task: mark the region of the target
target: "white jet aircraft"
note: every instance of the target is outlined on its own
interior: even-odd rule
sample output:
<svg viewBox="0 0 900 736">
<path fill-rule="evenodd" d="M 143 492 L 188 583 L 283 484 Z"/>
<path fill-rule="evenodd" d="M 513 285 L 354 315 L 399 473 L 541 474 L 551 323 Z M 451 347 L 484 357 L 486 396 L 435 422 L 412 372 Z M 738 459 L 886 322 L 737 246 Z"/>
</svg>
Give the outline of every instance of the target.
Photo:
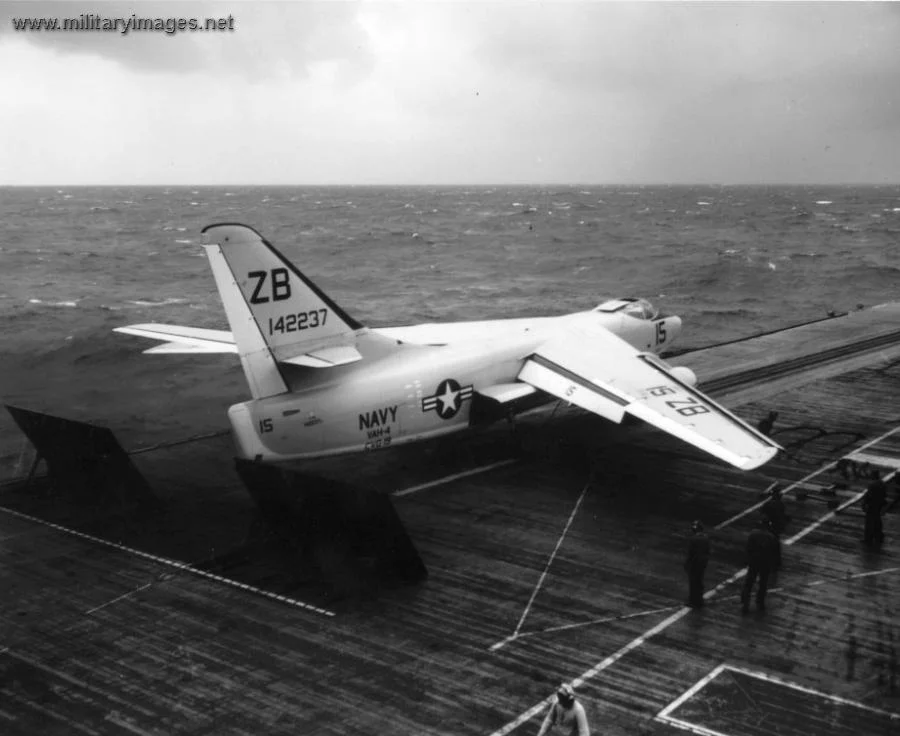
<svg viewBox="0 0 900 736">
<path fill-rule="evenodd" d="M 686 367 L 670 367 L 656 355 L 680 333 L 681 321 L 677 316 L 660 316 L 646 300 L 629 298 L 608 301 L 592 310 L 554 317 L 421 325 L 376 329 L 363 326 L 337 305 L 255 230 L 242 224 L 217 224 L 205 227 L 206 251 L 232 331 L 144 323 L 115 329 L 119 332 L 167 341 L 146 353 L 238 353 L 253 399 L 233 406 L 227 411 L 241 456 L 265 462 L 279 462 L 385 448 L 461 431 L 480 421 L 491 421 L 558 398 L 618 423 L 631 414 L 741 469 L 754 469 L 771 459 L 781 447 L 695 388 L 696 376 Z"/>
</svg>

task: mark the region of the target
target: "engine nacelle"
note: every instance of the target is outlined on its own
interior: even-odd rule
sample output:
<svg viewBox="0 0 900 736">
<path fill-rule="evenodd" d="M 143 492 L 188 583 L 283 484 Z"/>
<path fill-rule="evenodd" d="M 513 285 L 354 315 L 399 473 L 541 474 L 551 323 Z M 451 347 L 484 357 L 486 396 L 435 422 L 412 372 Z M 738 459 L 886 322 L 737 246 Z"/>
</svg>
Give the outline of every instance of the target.
<svg viewBox="0 0 900 736">
<path fill-rule="evenodd" d="M 671 368 L 671 372 L 677 379 L 690 386 L 696 386 L 698 380 L 696 374 L 689 368 L 681 366 Z"/>
</svg>

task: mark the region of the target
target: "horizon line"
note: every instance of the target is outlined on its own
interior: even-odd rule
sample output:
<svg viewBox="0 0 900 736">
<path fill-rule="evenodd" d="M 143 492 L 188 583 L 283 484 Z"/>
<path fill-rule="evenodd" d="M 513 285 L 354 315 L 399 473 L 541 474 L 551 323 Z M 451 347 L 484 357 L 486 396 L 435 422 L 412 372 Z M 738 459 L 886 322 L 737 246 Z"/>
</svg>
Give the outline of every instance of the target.
<svg viewBox="0 0 900 736">
<path fill-rule="evenodd" d="M 219 188 L 262 187 L 354 187 L 367 188 L 434 187 L 452 187 L 456 188 L 469 187 L 481 188 L 504 187 L 657 187 L 849 187 L 857 186 L 874 187 L 900 186 L 900 180 L 888 182 L 862 181 L 832 182 L 569 182 L 556 181 L 473 183 L 458 182 L 450 183 L 342 183 L 328 182 L 308 183 L 156 183 L 56 183 L 26 184 L 0 183 L 0 188 L 104 187 L 215 187 Z"/>
</svg>

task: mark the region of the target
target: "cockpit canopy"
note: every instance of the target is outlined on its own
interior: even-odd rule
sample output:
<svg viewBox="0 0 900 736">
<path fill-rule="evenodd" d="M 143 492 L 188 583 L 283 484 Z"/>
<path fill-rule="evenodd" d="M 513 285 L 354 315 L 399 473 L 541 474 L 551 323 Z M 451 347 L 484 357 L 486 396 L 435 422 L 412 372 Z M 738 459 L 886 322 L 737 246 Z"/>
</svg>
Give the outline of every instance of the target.
<svg viewBox="0 0 900 736">
<path fill-rule="evenodd" d="M 610 313 L 619 312 L 631 317 L 643 320 L 653 320 L 658 316 L 659 312 L 647 299 L 627 297 L 606 301 L 597 307 L 592 311 L 599 312 Z"/>
</svg>

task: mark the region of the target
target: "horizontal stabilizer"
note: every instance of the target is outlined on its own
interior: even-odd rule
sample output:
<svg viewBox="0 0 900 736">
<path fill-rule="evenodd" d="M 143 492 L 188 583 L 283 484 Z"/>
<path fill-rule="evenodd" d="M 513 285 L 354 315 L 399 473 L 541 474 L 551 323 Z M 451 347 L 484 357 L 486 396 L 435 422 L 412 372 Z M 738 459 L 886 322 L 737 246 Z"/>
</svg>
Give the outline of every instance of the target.
<svg viewBox="0 0 900 736">
<path fill-rule="evenodd" d="M 230 331 L 159 324 L 140 324 L 114 328 L 115 332 L 165 341 L 165 344 L 148 349 L 144 353 L 229 353 L 236 354 L 238 351 L 232 335 Z"/>
<path fill-rule="evenodd" d="M 354 346 L 333 346 L 323 348 L 293 357 L 279 360 L 279 362 L 293 365 L 316 368 L 324 368 L 352 363 L 361 360 L 362 356 Z"/>
<path fill-rule="evenodd" d="M 144 350 L 144 354 L 219 354 L 226 353 L 237 354 L 237 348 L 217 345 L 205 345 L 189 344 L 177 342 L 169 342 Z"/>
<path fill-rule="evenodd" d="M 138 324 L 113 329 L 117 332 L 153 339 L 167 341 L 162 344 L 145 350 L 144 354 L 200 354 L 223 353 L 239 354 L 231 331 L 160 324 Z M 300 355 L 281 358 L 277 362 L 300 366 L 318 368 L 324 368 L 352 363 L 361 360 L 362 356 L 354 346 L 350 345 L 322 347 Z"/>
</svg>

